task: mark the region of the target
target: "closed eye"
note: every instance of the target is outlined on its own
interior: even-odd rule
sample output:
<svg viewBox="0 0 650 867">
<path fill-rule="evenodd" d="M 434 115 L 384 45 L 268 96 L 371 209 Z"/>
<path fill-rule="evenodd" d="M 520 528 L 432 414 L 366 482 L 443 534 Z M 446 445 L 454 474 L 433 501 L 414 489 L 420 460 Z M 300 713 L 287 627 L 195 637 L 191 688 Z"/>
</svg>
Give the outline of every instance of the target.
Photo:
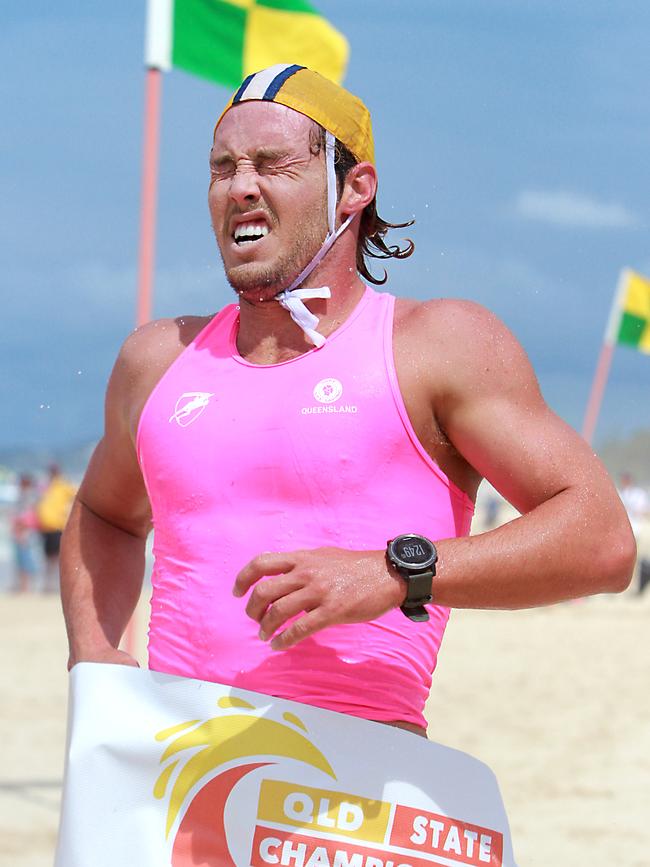
<svg viewBox="0 0 650 867">
<path fill-rule="evenodd" d="M 266 175 L 274 173 L 278 168 L 278 160 L 270 159 L 265 159 L 260 161 L 256 164 L 256 168 L 259 174 Z"/>
<path fill-rule="evenodd" d="M 210 166 L 211 175 L 217 179 L 226 179 L 234 176 L 236 169 L 235 163 L 228 159 L 227 161 L 213 162 Z"/>
</svg>

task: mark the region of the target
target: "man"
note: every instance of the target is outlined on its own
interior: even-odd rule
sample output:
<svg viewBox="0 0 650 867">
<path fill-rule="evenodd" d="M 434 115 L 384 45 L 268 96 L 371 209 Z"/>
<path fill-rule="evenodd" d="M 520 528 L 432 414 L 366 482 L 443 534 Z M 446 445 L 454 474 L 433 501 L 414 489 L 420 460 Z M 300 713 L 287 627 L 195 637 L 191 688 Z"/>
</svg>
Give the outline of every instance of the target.
<svg viewBox="0 0 650 867">
<path fill-rule="evenodd" d="M 63 475 L 60 468 L 57 464 L 51 464 L 48 468 L 48 481 L 37 504 L 36 509 L 45 562 L 44 592 L 54 592 L 58 589 L 60 548 L 62 536 L 72 505 L 76 492 L 76 488 Z"/>
<path fill-rule="evenodd" d="M 19 476 L 17 498 L 11 509 L 11 530 L 14 552 L 15 574 L 13 586 L 14 592 L 21 593 L 28 592 L 35 579 L 38 571 L 34 548 L 36 530 L 38 523 L 35 508 L 37 501 L 37 493 L 34 479 L 30 474 L 24 473 Z"/>
<path fill-rule="evenodd" d="M 648 493 L 643 488 L 637 485 L 632 475 L 628 471 L 620 474 L 620 479 L 618 491 L 629 520 L 639 550 L 643 555 L 642 540 L 644 523 L 650 513 Z M 648 582 L 648 560 L 640 558 L 635 569 L 636 576 L 634 582 L 635 592 L 640 595 L 644 590 Z"/>
<path fill-rule="evenodd" d="M 388 225 L 376 213 L 377 182 L 369 114 L 359 99 L 307 69 L 282 65 L 247 78 L 217 123 L 211 155 L 210 215 L 228 279 L 240 300 L 212 318 L 188 317 L 151 323 L 131 335 L 120 353 L 108 387 L 105 434 L 92 458 L 65 535 L 62 587 L 72 663 L 87 661 L 136 664 L 117 646 L 140 593 L 145 541 L 153 516 L 155 555 L 149 649 L 150 667 L 302 701 L 425 733 L 424 706 L 449 607 L 518 608 L 625 588 L 634 562 L 634 542 L 622 505 L 607 474 L 586 444 L 545 406 L 527 358 L 515 339 L 495 317 L 474 303 L 451 300 L 413 301 L 373 292 L 356 273 L 368 275 L 363 254 L 408 255 L 382 241 Z M 524 516 L 482 536 L 467 536 L 480 478 L 486 477 Z"/>
<path fill-rule="evenodd" d="M 649 505 L 648 496 L 646 492 L 643 488 L 636 484 L 634 479 L 630 473 L 624 472 L 620 477 L 619 494 L 628 515 L 633 533 L 638 540 L 641 533 L 642 525 L 649 512 Z"/>
</svg>

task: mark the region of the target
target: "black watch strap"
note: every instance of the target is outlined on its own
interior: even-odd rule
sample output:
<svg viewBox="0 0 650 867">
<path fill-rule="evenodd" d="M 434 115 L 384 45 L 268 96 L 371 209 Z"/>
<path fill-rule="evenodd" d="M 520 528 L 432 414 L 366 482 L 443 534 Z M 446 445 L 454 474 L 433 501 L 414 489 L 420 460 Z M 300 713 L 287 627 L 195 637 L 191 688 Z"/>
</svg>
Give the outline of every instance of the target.
<svg viewBox="0 0 650 867">
<path fill-rule="evenodd" d="M 400 608 L 405 615 L 414 622 L 424 622 L 429 620 L 429 615 L 424 605 L 432 601 L 431 586 L 432 580 L 435 575 L 435 569 L 429 568 L 421 572 L 409 572 L 398 568 L 399 573 L 407 583 L 407 593 L 406 598 Z"/>
<path fill-rule="evenodd" d="M 417 533 L 405 533 L 397 536 L 387 542 L 386 556 L 389 562 L 406 583 L 407 587 L 406 597 L 400 607 L 404 615 L 414 622 L 428 621 L 430 617 L 424 605 L 432 601 L 432 584 L 436 571 L 437 553 L 435 545 L 431 540 Z"/>
</svg>

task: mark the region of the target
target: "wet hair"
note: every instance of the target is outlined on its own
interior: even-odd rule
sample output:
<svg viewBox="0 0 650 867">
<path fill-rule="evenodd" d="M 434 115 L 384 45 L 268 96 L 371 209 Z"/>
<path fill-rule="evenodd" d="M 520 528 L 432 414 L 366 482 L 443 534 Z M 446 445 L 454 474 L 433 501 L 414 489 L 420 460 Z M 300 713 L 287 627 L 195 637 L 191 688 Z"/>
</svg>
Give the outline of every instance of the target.
<svg viewBox="0 0 650 867">
<path fill-rule="evenodd" d="M 383 285 L 389 279 L 385 268 L 383 278 L 375 277 L 370 272 L 365 258 L 386 259 L 392 258 L 401 259 L 409 258 L 416 247 L 411 239 L 405 239 L 405 246 L 387 245 L 384 239 L 389 229 L 405 228 L 414 224 L 414 219 L 401 223 L 391 223 L 381 218 L 377 211 L 376 195 L 364 209 L 360 218 L 359 232 L 356 255 L 356 266 L 359 273 L 364 279 L 376 285 Z M 359 162 L 347 147 L 336 138 L 334 164 L 337 183 L 337 200 L 341 195 L 346 176 L 353 166 Z M 315 124 L 310 142 L 311 152 L 316 155 L 325 149 L 325 129 Z"/>
</svg>

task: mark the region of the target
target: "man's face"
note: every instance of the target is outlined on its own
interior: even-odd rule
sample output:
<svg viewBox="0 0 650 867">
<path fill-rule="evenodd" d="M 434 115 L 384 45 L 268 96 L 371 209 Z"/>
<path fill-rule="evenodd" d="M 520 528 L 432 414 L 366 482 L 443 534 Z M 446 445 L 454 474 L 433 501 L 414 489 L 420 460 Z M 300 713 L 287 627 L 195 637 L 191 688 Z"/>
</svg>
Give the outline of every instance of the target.
<svg viewBox="0 0 650 867">
<path fill-rule="evenodd" d="M 247 102 L 230 109 L 219 125 L 210 157 L 211 178 L 208 198 L 212 224 L 230 285 L 250 302 L 268 301 L 288 286 L 318 251 L 327 234 L 326 178 L 324 154 L 313 155 L 313 131 L 316 127 L 309 118 L 284 106 L 268 102 Z"/>
</svg>

